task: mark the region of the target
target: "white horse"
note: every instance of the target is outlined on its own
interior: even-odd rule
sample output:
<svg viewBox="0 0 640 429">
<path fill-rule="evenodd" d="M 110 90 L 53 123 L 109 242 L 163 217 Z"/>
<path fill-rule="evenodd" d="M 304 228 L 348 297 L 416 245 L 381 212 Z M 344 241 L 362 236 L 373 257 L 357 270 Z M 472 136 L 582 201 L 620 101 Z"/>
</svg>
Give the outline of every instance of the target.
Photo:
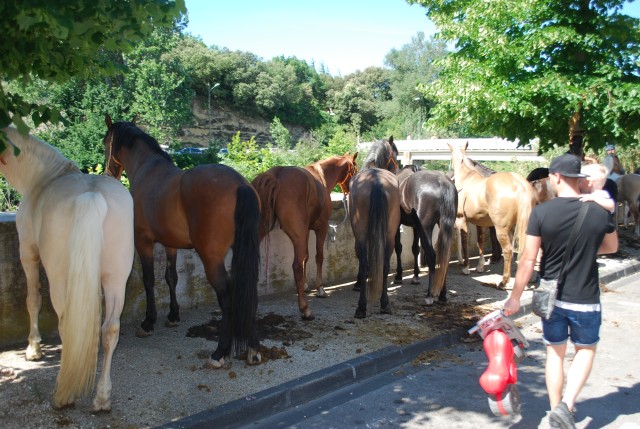
<svg viewBox="0 0 640 429">
<path fill-rule="evenodd" d="M 36 360 L 42 357 L 40 333 L 38 327 L 38 316 L 41 306 L 39 267 L 41 261 L 47 274 L 52 304 L 58 316 L 58 326 L 63 348 L 53 404 L 57 408 L 73 405 L 75 398 L 89 395 L 94 387 L 101 329 L 103 353 L 103 365 L 93 404 L 93 411 L 107 411 L 111 409 L 110 399 L 112 386 L 110 372 L 112 356 L 119 339 L 120 317 L 124 303 L 126 282 L 132 268 L 134 252 L 133 225 L 133 201 L 127 189 L 115 179 L 105 176 L 83 174 L 74 163 L 63 156 L 57 149 L 32 136 L 23 136 L 14 128 L 4 128 L 7 137 L 20 151 L 17 157 L 10 146 L 0 153 L 0 171 L 22 196 L 16 220 L 20 244 L 20 257 L 27 279 L 27 306 L 30 318 L 30 330 L 26 352 L 26 360 Z M 105 303 L 104 323 L 100 326 L 102 317 L 101 286 L 104 293 Z"/>
</svg>

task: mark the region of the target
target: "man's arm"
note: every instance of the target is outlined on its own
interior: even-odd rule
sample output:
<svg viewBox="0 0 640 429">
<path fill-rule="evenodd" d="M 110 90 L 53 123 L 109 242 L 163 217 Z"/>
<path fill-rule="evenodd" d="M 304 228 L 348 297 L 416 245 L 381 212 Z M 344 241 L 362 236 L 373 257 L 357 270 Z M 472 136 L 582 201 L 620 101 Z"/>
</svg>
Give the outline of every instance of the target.
<svg viewBox="0 0 640 429">
<path fill-rule="evenodd" d="M 598 254 L 606 254 L 617 253 L 619 244 L 617 230 L 615 230 L 611 233 L 606 234 L 598 250 Z"/>
<path fill-rule="evenodd" d="M 541 237 L 536 236 L 526 235 L 525 248 L 519 260 L 513 288 L 509 297 L 504 306 L 504 312 L 507 317 L 517 313 L 520 307 L 520 298 L 533 273 L 535 267 L 537 256 L 541 246 Z"/>
</svg>

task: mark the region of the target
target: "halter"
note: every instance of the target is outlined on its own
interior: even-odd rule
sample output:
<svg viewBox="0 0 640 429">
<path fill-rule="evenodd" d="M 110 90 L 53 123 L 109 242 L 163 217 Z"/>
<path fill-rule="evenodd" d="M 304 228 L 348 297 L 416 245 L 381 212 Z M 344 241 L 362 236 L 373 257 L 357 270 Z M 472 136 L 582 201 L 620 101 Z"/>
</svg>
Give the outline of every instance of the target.
<svg viewBox="0 0 640 429">
<path fill-rule="evenodd" d="M 394 172 L 397 171 L 398 167 L 398 163 L 397 162 L 394 158 L 393 156 L 394 152 L 393 153 L 393 148 L 391 145 L 391 143 L 387 142 L 390 152 L 390 156 L 389 160 L 388 160 L 385 168 L 390 171 L 389 168 L 390 165 L 393 165 L 394 169 L 393 170 Z"/>
<path fill-rule="evenodd" d="M 345 196 L 349 194 L 349 191 L 345 190 L 345 185 L 358 171 L 357 167 L 355 163 L 352 163 L 348 165 L 348 170 L 347 174 L 343 180 L 338 183 L 340 187 L 342 192 Z"/>
<path fill-rule="evenodd" d="M 121 162 L 117 160 L 113 154 L 113 145 L 114 133 L 110 130 L 107 142 L 106 142 L 108 149 L 106 168 L 106 174 L 110 176 L 111 170 L 110 166 L 111 162 L 118 168 L 118 174 L 113 176 L 117 178 L 121 175 L 124 168 Z"/>
</svg>

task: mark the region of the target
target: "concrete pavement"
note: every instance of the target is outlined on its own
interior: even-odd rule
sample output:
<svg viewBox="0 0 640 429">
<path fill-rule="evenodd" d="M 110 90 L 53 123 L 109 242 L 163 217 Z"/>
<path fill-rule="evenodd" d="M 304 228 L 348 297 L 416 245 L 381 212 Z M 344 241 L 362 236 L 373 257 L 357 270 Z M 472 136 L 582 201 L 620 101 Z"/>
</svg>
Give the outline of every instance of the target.
<svg viewBox="0 0 640 429">
<path fill-rule="evenodd" d="M 640 326 L 640 319 L 637 315 L 640 304 L 640 287 L 627 286 L 626 278 L 639 284 L 640 263 L 635 255 L 624 259 L 600 258 L 600 279 L 611 292 L 603 294 L 604 309 L 602 341 L 593 374 L 583 396 L 586 400 L 579 401 L 577 419 L 580 428 L 621 427 L 629 429 L 639 427 L 633 425 L 640 422 L 639 381 L 640 367 L 633 351 L 637 349 L 637 339 Z M 392 347 L 335 365 L 233 402 L 163 425 L 162 428 L 203 428 L 212 426 L 229 428 L 242 426 L 261 427 L 259 423 L 269 416 L 290 410 L 341 390 L 355 388 L 360 384 L 410 362 L 423 353 L 442 349 L 451 346 L 468 349 L 470 345 L 460 343 L 467 337 L 465 329 L 457 329 L 433 339 L 419 342 L 403 347 Z M 545 427 L 545 411 L 548 407 L 543 375 L 544 359 L 544 347 L 540 340 L 539 319 L 530 315 L 530 302 L 524 301 L 520 314 L 526 336 L 532 344 L 529 356 L 520 366 L 520 390 L 523 397 L 523 414 L 513 420 L 499 419 L 497 425 L 492 426 L 496 421 L 489 411 L 485 400 L 473 400 L 480 413 L 484 407 L 487 416 L 474 424 L 448 427 Z M 458 372 L 465 380 L 455 408 L 463 411 L 469 404 L 469 380 L 479 376 L 484 371 L 478 369 L 487 362 L 479 340 L 472 351 L 459 352 L 470 356 L 477 371 L 454 369 L 443 380 L 450 380 Z M 477 384 L 477 379 L 470 384 L 476 388 L 476 397 L 484 394 Z M 628 420 L 618 415 L 622 407 L 629 416 Z M 333 427 L 354 427 L 353 421 L 345 424 Z M 591 414 L 591 409 L 600 411 Z"/>
</svg>

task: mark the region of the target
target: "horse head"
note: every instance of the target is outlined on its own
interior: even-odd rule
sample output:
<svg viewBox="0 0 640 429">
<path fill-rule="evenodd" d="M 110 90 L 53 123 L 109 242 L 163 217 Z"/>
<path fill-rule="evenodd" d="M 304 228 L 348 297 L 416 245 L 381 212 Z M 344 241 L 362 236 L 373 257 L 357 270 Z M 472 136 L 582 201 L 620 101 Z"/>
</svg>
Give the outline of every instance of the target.
<svg viewBox="0 0 640 429">
<path fill-rule="evenodd" d="M 351 156 L 348 152 L 342 157 L 345 160 L 346 170 L 345 176 L 338 183 L 342 191 L 345 196 L 349 194 L 350 190 L 350 186 L 349 185 L 351 180 L 358 172 L 358 168 L 355 160 L 357 159 L 358 152 Z"/>
<path fill-rule="evenodd" d="M 124 170 L 124 165 L 116 158 L 116 151 L 114 148 L 115 126 L 108 112 L 105 116 L 105 123 L 107 127 L 107 133 L 103 139 L 103 143 L 105 147 L 105 174 L 119 180 L 121 177 Z"/>
<path fill-rule="evenodd" d="M 363 169 L 376 168 L 385 169 L 393 173 L 395 173 L 398 168 L 398 163 L 397 159 L 398 155 L 398 149 L 394 142 L 393 135 L 387 140 L 381 140 L 376 142 L 372 145 L 366 158 L 363 164 Z"/>
</svg>

